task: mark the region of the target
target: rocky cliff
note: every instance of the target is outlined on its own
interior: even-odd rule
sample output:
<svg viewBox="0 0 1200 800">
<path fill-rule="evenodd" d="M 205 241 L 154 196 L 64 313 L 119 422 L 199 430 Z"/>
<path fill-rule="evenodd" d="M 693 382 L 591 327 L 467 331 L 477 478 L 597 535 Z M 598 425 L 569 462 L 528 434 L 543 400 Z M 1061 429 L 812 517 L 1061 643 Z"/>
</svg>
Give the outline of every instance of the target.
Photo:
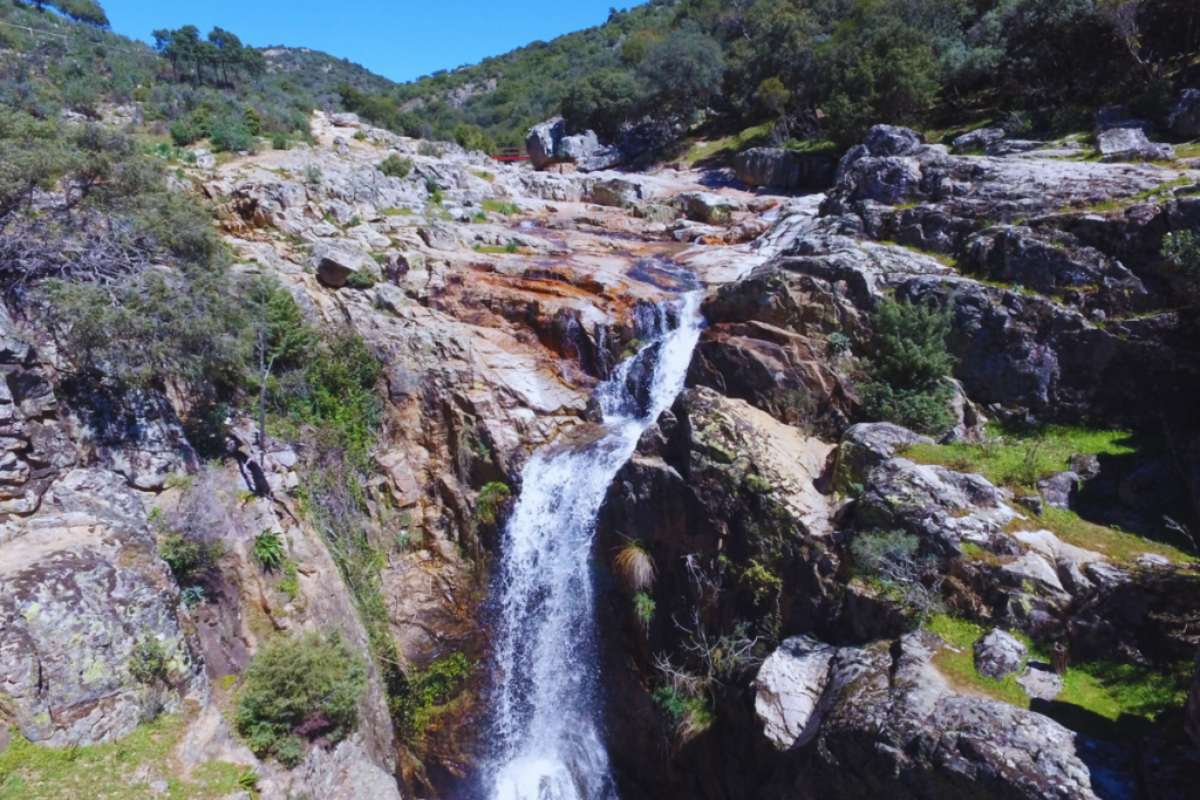
<svg viewBox="0 0 1200 800">
<path fill-rule="evenodd" d="M 34 314 L 0 317 L 0 515 L 0 721 L 0 781 L 36 779 L 5 759 L 30 747 L 100 747 L 157 731 L 158 756 L 129 766 L 128 785 L 156 794 L 171 781 L 213 797 L 216 771 L 235 769 L 262 797 L 463 797 L 487 747 L 490 571 L 510 498 L 531 451 L 555 441 L 585 441 L 597 413 L 590 393 L 650 330 L 653 304 L 680 289 L 680 267 L 705 289 L 703 332 L 682 395 L 648 432 L 608 492 L 595 544 L 610 757 L 622 797 L 754 798 L 845 797 L 1183 797 L 1198 755 L 1176 721 L 1195 727 L 1194 667 L 1200 594 L 1194 550 L 1161 517 L 1195 529 L 1200 493 L 1200 353 L 1194 299 L 1157 254 L 1163 235 L 1200 226 L 1200 173 L 1182 161 L 1163 166 L 1078 159 L 1047 142 L 989 155 L 957 155 L 906 130 L 881 126 L 842 159 L 827 195 L 795 197 L 745 189 L 696 171 L 542 173 L 374 129 L 351 115 L 315 116 L 313 145 L 218 160 L 203 152 L 177 174 L 178 189 L 205 196 L 235 257 L 231 276 L 274 278 L 323 337 L 350 330 L 381 363 L 382 418 L 362 496 L 361 563 L 313 504 L 313 480 L 329 467 L 316 440 L 231 412 L 219 454 L 201 453 L 188 422 L 189 398 L 145 390 L 103 420 L 66 387 L 62 358 Z M 254 754 L 237 732 L 236 709 L 253 656 L 281 633 L 336 629 L 369 666 L 355 732 L 337 743 L 314 737 L 293 767 Z M 946 310 L 954 365 L 951 428 L 941 442 L 865 416 L 862 386 L 881 304 L 897 298 Z M 1031 431 L 1081 424 L 1155 439 L 1114 455 L 1064 451 L 1060 470 L 1025 481 L 980 472 L 1002 445 L 988 421 Z M 885 532 L 904 540 L 912 570 L 871 573 L 862 543 Z M 182 585 L 165 547 L 178 536 L 213 554 L 204 577 Z M 760 152 L 744 165 L 759 184 L 795 188 L 823 167 L 767 164 Z M 1014 641 L 981 679 L 973 655 L 993 628 Z M 634 542 L 653 577 L 631 585 L 615 557 Z M 264 569 L 263 534 L 286 551 L 286 569 Z M 1186 664 L 1185 689 L 1170 682 Z"/>
</svg>

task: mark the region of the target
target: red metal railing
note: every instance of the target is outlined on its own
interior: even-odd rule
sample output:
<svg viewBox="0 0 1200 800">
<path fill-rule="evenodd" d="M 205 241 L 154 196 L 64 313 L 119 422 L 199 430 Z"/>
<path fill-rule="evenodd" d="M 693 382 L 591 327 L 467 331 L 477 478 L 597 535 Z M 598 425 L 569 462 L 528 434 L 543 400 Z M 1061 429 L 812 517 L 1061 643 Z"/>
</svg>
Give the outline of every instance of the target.
<svg viewBox="0 0 1200 800">
<path fill-rule="evenodd" d="M 521 148 L 511 147 L 513 148 L 503 148 L 498 150 L 492 154 L 492 158 L 497 161 L 504 162 L 517 162 L 530 160 L 528 154 Z"/>
</svg>

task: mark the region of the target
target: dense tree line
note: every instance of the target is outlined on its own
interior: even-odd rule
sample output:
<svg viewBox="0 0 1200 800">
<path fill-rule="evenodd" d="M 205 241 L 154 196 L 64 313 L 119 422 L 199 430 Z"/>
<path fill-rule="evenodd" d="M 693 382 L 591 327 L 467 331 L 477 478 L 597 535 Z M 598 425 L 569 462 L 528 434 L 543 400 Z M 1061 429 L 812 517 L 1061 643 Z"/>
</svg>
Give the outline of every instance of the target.
<svg viewBox="0 0 1200 800">
<path fill-rule="evenodd" d="M 107 27 L 109 23 L 106 13 L 100 4 L 94 0 L 31 0 L 32 4 L 40 11 L 48 7 L 53 8 L 69 18 L 84 23 L 100 27 Z"/>
<path fill-rule="evenodd" d="M 199 29 L 193 25 L 187 25 L 176 30 L 162 29 L 154 31 L 155 49 L 169 61 L 175 80 L 188 80 L 195 84 L 207 84 L 224 87 L 234 87 L 238 81 L 258 77 L 266 70 L 265 59 L 260 51 L 244 45 L 236 35 L 219 27 L 213 27 L 205 40 L 201 38 Z"/>
<path fill-rule="evenodd" d="M 1200 50 L 1200 5 L 1190 0 L 658 0 L 625 12 L 613 11 L 603 26 L 528 46 L 474 66 L 433 75 L 392 91 L 355 99 L 365 116 L 411 134 L 421 127 L 448 139 L 456 127 L 472 124 L 503 144 L 517 143 L 528 126 L 561 110 L 573 128 L 591 128 L 611 137 L 627 122 L 653 117 L 695 122 L 707 116 L 730 129 L 773 120 L 781 136 L 827 136 L 853 142 L 868 124 L 880 121 L 935 126 L 986 115 L 1017 118 L 1023 125 L 1049 129 L 1079 127 L 1097 106 L 1111 102 L 1135 103 L 1140 114 L 1161 117 L 1170 94 L 1197 69 L 1193 59 Z M 467 100 L 451 104 L 447 99 L 453 91 Z"/>
</svg>

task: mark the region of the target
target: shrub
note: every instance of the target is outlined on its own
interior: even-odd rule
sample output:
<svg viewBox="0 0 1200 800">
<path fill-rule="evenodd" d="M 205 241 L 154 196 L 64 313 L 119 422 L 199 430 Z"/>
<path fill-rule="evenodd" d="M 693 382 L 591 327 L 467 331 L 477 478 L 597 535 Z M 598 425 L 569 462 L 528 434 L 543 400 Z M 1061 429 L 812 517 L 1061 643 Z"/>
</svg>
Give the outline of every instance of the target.
<svg viewBox="0 0 1200 800">
<path fill-rule="evenodd" d="M 240 152 L 253 150 L 255 142 L 254 136 L 241 119 L 226 117 L 219 120 L 213 124 L 210 137 L 214 150 L 218 152 Z"/>
<path fill-rule="evenodd" d="M 639 592 L 634 595 L 633 602 L 634 613 L 644 629 L 648 629 L 653 620 L 656 609 L 656 602 L 650 595 L 645 592 Z"/>
<path fill-rule="evenodd" d="M 617 553 L 614 559 L 614 568 L 628 589 L 634 592 L 643 592 L 653 586 L 656 572 L 654 562 L 650 554 L 639 541 L 629 540 Z"/>
<path fill-rule="evenodd" d="M 677 737 L 685 744 L 708 730 L 716 720 L 707 697 L 701 694 L 690 694 L 671 686 L 663 686 L 655 690 L 652 696 L 656 703 L 674 723 Z"/>
<path fill-rule="evenodd" d="M 169 132 L 172 140 L 175 145 L 179 147 L 186 147 L 204 138 L 204 131 L 195 124 L 190 117 L 177 120 L 170 125 Z"/>
<path fill-rule="evenodd" d="M 392 154 L 387 157 L 379 166 L 380 171 L 385 175 L 402 179 L 407 177 L 412 171 L 414 165 L 411 159 Z"/>
<path fill-rule="evenodd" d="M 1170 233 L 1165 236 L 1162 243 L 1161 251 L 1164 258 L 1190 280 L 1200 280 L 1200 234 L 1192 230 L 1184 230 Z"/>
<path fill-rule="evenodd" d="M 139 640 L 131 653 L 129 664 L 129 670 L 132 677 L 140 683 L 150 686 L 166 682 L 169 676 L 169 661 L 166 649 L 158 639 L 151 636 Z"/>
<path fill-rule="evenodd" d="M 409 737 L 420 738 L 439 709 L 451 701 L 462 689 L 474 670 L 474 663 L 463 653 L 453 653 L 435 661 L 423 670 L 415 671 L 409 675 L 407 692 L 399 701 L 398 715 L 402 726 Z"/>
<path fill-rule="evenodd" d="M 336 634 L 309 633 L 302 636 L 275 638 L 254 657 L 245 674 L 245 686 L 240 696 L 235 717 L 235 726 L 258 757 L 273 756 L 289 767 L 297 764 L 303 758 L 303 741 L 320 737 L 335 744 L 351 733 L 358 723 L 358 707 L 366 689 L 366 665 Z"/>
<path fill-rule="evenodd" d="M 954 361 L 947 348 L 946 340 L 952 327 L 949 313 L 906 302 L 885 301 L 876 313 L 872 352 L 867 364 L 869 379 L 862 391 L 864 412 L 871 419 L 891 421 L 924 433 L 939 434 L 950 428 L 954 421 L 949 405 L 953 392 L 948 380 Z"/>
<path fill-rule="evenodd" d="M 267 530 L 256 536 L 253 547 L 253 554 L 255 559 L 265 571 L 271 572 L 282 568 L 286 560 L 286 555 L 282 539 L 277 533 Z"/>
<path fill-rule="evenodd" d="M 942 580 L 935 559 L 919 557 L 920 541 L 916 536 L 900 531 L 866 531 L 858 534 L 851 543 L 850 549 L 856 571 L 860 575 L 877 584 L 889 598 L 897 602 L 919 621 L 923 621 L 929 614 L 940 607 L 940 588 Z"/>
<path fill-rule="evenodd" d="M 219 551 L 217 546 L 199 541 L 192 537 L 187 537 L 177 533 L 170 533 L 160 538 L 158 542 L 159 555 L 166 563 L 180 586 L 188 586 L 203 578 L 206 573 L 215 566 Z"/>
<path fill-rule="evenodd" d="M 511 498 L 511 491 L 507 485 L 501 482 L 489 482 L 482 487 L 476 502 L 475 518 L 479 523 L 490 526 L 496 524 L 504 507 Z"/>
<path fill-rule="evenodd" d="M 289 140 L 285 134 L 281 133 L 274 133 L 271 139 L 273 149 L 279 151 L 288 150 L 290 146 Z"/>
</svg>

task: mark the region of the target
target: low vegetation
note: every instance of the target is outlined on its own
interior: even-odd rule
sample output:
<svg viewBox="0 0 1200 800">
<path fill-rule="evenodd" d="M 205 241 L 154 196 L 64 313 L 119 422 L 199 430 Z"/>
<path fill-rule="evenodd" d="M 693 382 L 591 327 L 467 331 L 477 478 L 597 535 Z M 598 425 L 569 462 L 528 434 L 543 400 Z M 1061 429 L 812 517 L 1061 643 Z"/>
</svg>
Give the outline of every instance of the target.
<svg viewBox="0 0 1200 800">
<path fill-rule="evenodd" d="M 1093 661 L 1069 665 L 1063 676 L 1063 690 L 1053 703 L 1039 704 L 1037 710 L 1076 730 L 1105 738 L 1134 738 L 1145 732 L 1146 727 L 1165 714 L 1181 707 L 1186 697 L 1193 669 L 1188 661 L 1163 669 L 1106 661 Z M 973 645 L 988 631 L 980 625 L 947 615 L 934 615 L 926 627 L 949 645 L 934 656 L 934 663 L 953 685 L 960 690 L 980 694 L 1023 708 L 1030 708 L 1033 703 L 1012 674 L 1000 680 L 978 674 L 974 664 Z M 1050 659 L 1025 636 L 1014 633 L 1029 649 L 1031 659 L 1049 668 Z"/>
<path fill-rule="evenodd" d="M 856 535 L 849 546 L 856 575 L 877 588 L 889 599 L 897 603 L 915 624 L 919 624 L 941 606 L 939 595 L 942 581 L 936 558 L 920 554 L 920 541 L 916 536 L 900 531 L 865 531 Z"/>
<path fill-rule="evenodd" d="M 158 780 L 167 785 L 167 800 L 219 800 L 246 788 L 243 784 L 247 769 L 241 765 L 220 761 L 205 762 L 192 769 L 187 779 L 180 777 L 183 773 L 173 754 L 184 733 L 186 721 L 182 716 L 167 715 L 140 726 L 130 734 L 117 741 L 87 746 L 60 748 L 34 744 L 17 734 L 0 753 L 0 800 L 74 800 L 83 796 L 100 800 L 127 800 L 132 797 L 153 797 L 156 793 L 150 786 Z"/>
<path fill-rule="evenodd" d="M 941 445 L 914 445 L 905 452 L 906 456 L 920 463 L 937 464 L 957 470 L 979 473 L 994 484 L 1024 491 L 1034 491 L 1039 480 L 1070 469 L 1070 460 L 1076 456 L 1121 456 L 1136 453 L 1132 436 L 1128 431 L 1054 425 L 1022 430 L 992 424 L 981 442 L 960 442 Z"/>
<path fill-rule="evenodd" d="M 456 698 L 461 696 L 477 665 L 463 653 L 454 653 L 435 661 L 423 670 L 413 670 L 408 678 L 408 687 L 403 699 L 399 701 L 396 716 L 408 741 L 418 744 L 422 741 L 438 717 L 453 710 Z"/>
<path fill-rule="evenodd" d="M 394 154 L 387 157 L 384 161 L 380 163 L 379 168 L 382 173 L 388 176 L 402 179 L 407 177 L 412 171 L 414 167 L 414 163 L 411 159 L 403 157 Z"/>
<path fill-rule="evenodd" d="M 995 485 L 1008 488 L 1019 494 L 1038 494 L 1038 481 L 1071 468 L 1071 460 L 1076 456 L 1119 458 L 1138 454 L 1137 442 L 1128 431 L 1066 426 L 1046 426 L 1022 429 L 991 425 L 982 442 L 964 442 L 935 445 L 918 444 L 907 449 L 903 455 L 919 463 L 936 464 L 960 471 L 981 474 Z M 1182 540 L 1173 545 L 1165 526 L 1162 540 L 1148 538 L 1111 526 L 1089 521 L 1073 510 L 1046 507 L 1033 523 L 1017 520 L 1013 528 L 1025 529 L 1033 524 L 1051 531 L 1067 543 L 1100 553 L 1119 563 L 1133 563 L 1141 554 L 1150 553 L 1163 556 L 1176 563 L 1184 563 L 1195 559 L 1185 548 L 1190 544 Z"/>
<path fill-rule="evenodd" d="M 876 312 L 873 341 L 864 365 L 868 378 L 862 387 L 863 413 L 868 419 L 890 421 L 923 433 L 942 434 L 953 425 L 954 419 L 950 409 L 952 390 L 948 380 L 955 360 L 946 347 L 951 325 L 948 312 L 906 302 L 884 301 Z"/>
<path fill-rule="evenodd" d="M 309 633 L 301 636 L 281 636 L 267 643 L 255 656 L 244 674 L 244 684 L 239 693 L 235 722 L 237 730 L 259 757 L 272 756 L 291 768 L 303 759 L 308 742 L 318 738 L 335 743 L 350 734 L 357 727 L 359 705 L 366 689 L 366 666 L 336 634 Z"/>
</svg>

